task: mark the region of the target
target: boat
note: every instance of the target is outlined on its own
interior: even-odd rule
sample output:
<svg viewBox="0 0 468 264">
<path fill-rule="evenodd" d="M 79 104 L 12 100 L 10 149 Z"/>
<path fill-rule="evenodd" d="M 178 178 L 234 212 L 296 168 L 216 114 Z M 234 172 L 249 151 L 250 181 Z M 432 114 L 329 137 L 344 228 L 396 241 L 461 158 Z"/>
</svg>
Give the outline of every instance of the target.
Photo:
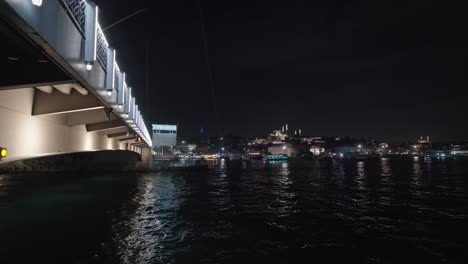
<svg viewBox="0 0 468 264">
<path fill-rule="evenodd" d="M 233 153 L 229 153 L 228 158 L 229 156 L 229 160 L 241 160 L 242 158 L 242 154 L 238 153 L 237 153 L 231 152 Z"/>
<path fill-rule="evenodd" d="M 270 155 L 265 155 L 263 158 L 264 161 L 281 161 L 288 160 L 288 156 L 283 154 L 276 155 L 268 154 Z"/>
<path fill-rule="evenodd" d="M 262 160 L 262 158 L 263 158 L 261 153 L 250 153 L 248 154 L 250 159 L 253 160 Z"/>
<path fill-rule="evenodd" d="M 219 157 L 215 154 L 206 154 L 208 155 L 204 155 L 203 158 L 205 160 L 217 160 Z"/>
</svg>

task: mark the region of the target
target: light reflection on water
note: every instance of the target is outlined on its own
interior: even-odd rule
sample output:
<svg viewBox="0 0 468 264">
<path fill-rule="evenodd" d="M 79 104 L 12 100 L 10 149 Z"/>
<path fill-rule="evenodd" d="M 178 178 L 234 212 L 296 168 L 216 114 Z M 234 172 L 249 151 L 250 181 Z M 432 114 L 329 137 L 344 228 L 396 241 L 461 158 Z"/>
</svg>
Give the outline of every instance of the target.
<svg viewBox="0 0 468 264">
<path fill-rule="evenodd" d="M 381 158 L 381 170 L 382 168 L 381 176 L 391 176 L 391 171 L 392 173 L 391 167 L 391 163 L 389 158 Z"/>
<path fill-rule="evenodd" d="M 0 229 L 3 233 L 0 239 L 0 248 L 11 248 L 5 256 L 15 255 L 23 250 L 20 246 L 32 246 L 26 243 L 10 243 L 14 237 L 20 241 L 31 239 L 31 232 L 35 230 L 56 238 L 35 245 L 34 254 L 45 260 L 49 248 L 54 248 L 69 255 L 70 259 L 84 262 L 135 263 L 237 263 L 241 262 L 272 263 L 299 262 L 305 258 L 311 262 L 332 263 L 348 261 L 366 263 L 391 263 L 411 261 L 429 263 L 443 262 L 458 263 L 468 242 L 462 231 L 467 223 L 466 176 L 468 172 L 468 163 L 451 160 L 435 160 L 428 164 L 420 160 L 395 160 L 383 158 L 376 160 L 354 161 L 347 160 L 299 161 L 268 163 L 261 161 L 221 161 L 211 164 L 213 170 L 205 172 L 165 172 L 145 173 L 130 177 L 103 175 L 75 179 L 72 183 L 65 180 L 63 176 L 41 181 L 37 178 L 0 176 Z M 72 236 L 59 236 L 55 231 L 74 235 L 75 242 L 69 247 L 52 241 L 70 240 Z M 91 222 L 100 227 L 93 229 L 86 222 Z M 48 216 L 38 213 L 46 210 L 52 213 Z M 72 230 L 81 226 L 80 232 L 75 234 Z M 89 248 L 77 246 L 87 244 Z"/>
</svg>

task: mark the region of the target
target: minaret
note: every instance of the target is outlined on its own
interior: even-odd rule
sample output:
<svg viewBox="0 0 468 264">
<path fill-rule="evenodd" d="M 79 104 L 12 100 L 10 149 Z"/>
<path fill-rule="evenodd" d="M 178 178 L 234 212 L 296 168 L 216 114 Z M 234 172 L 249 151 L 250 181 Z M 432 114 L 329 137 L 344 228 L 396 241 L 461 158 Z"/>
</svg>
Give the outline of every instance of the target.
<svg viewBox="0 0 468 264">
<path fill-rule="evenodd" d="M 285 126 L 286 132 L 288 131 L 288 126 L 287 122 Z"/>
<path fill-rule="evenodd" d="M 302 133 L 301 129 L 299 129 L 299 135 L 303 134 Z"/>
<path fill-rule="evenodd" d="M 282 129 L 283 134 L 285 132 L 285 128 L 283 124 Z"/>
<path fill-rule="evenodd" d="M 297 130 L 295 130 L 294 133 L 294 135 L 297 135 Z"/>
</svg>

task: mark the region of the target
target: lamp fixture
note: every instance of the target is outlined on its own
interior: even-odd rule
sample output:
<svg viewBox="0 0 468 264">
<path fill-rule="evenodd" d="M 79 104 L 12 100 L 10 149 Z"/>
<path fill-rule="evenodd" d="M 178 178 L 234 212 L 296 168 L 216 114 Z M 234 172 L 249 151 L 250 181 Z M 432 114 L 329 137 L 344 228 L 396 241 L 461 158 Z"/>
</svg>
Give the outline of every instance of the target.
<svg viewBox="0 0 468 264">
<path fill-rule="evenodd" d="M 7 155 L 7 149 L 5 148 L 0 147 L 0 159 L 6 157 Z"/>
<path fill-rule="evenodd" d="M 32 4 L 39 7 L 41 6 L 43 1 L 41 0 L 32 0 Z"/>
<path fill-rule="evenodd" d="M 104 108 L 105 115 L 107 120 L 110 120 L 111 116 L 110 115 L 113 109 L 111 108 Z"/>
<path fill-rule="evenodd" d="M 91 71 L 93 67 L 93 64 L 90 62 L 85 62 L 85 67 L 87 71 Z"/>
</svg>

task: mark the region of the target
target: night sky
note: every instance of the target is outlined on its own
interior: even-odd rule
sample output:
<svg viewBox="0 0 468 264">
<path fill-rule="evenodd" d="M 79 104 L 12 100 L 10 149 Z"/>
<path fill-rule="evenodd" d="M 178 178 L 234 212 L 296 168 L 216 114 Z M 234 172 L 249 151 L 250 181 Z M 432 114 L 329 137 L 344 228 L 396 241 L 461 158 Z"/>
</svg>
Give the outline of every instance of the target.
<svg viewBox="0 0 468 264">
<path fill-rule="evenodd" d="M 141 107 L 147 122 L 179 123 L 179 135 L 186 137 L 197 135 L 201 126 L 210 135 L 230 133 L 243 136 L 262 136 L 288 122 L 290 129 L 302 128 L 303 134 L 328 136 L 333 135 L 377 138 L 383 140 L 413 140 L 422 135 L 429 135 L 435 140 L 468 140 L 467 109 L 468 80 L 467 75 L 468 44 L 466 31 L 467 19 L 464 9 L 454 7 L 447 1 L 212 1 L 200 0 L 213 79 L 214 97 L 212 93 L 204 49 L 199 2 L 195 0 L 146 1 L 138 0 L 127 1 L 99 0 L 100 22 L 103 28 L 131 13 L 143 8 L 148 10 L 106 31 L 110 45 L 116 49 L 120 68 L 128 74 L 127 83 L 136 89 L 137 102 Z M 149 46 L 149 90 L 150 105 L 146 105 L 145 62 L 145 45 Z M 217 108 L 218 122 L 213 108 Z"/>
</svg>

